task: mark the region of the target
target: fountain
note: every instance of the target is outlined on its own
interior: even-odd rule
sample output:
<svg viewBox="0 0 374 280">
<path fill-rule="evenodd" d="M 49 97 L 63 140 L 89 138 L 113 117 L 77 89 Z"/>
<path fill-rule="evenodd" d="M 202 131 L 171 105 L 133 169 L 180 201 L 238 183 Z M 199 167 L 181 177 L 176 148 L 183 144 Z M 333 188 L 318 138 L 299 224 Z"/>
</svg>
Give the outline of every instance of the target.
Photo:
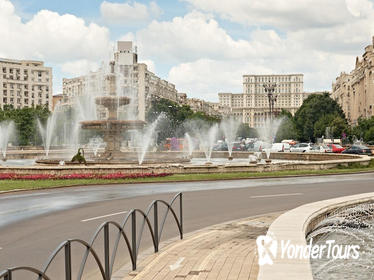
<svg viewBox="0 0 374 280">
<path fill-rule="evenodd" d="M 365 203 L 338 209 L 331 213 L 324 219 L 317 223 L 312 231 L 308 233 L 306 239 L 308 243 L 312 240 L 315 245 L 324 245 L 329 240 L 333 240 L 335 245 L 343 247 L 339 252 L 339 257 L 335 258 L 328 257 L 324 255 L 320 258 L 315 258 L 311 259 L 312 270 L 314 279 L 372 279 L 372 271 L 374 252 L 374 240 L 373 236 L 374 228 L 374 218 L 373 220 L 374 207 L 374 203 Z M 353 251 L 343 250 L 346 246 L 359 245 L 359 258 L 355 259 L 347 255 Z"/>
<path fill-rule="evenodd" d="M 194 143 L 192 137 L 189 135 L 190 134 L 186 132 L 185 134 L 185 138 L 184 149 L 187 150 L 188 155 L 191 159 L 192 158 L 192 154 L 194 149 Z"/>
<path fill-rule="evenodd" d="M 11 121 L 4 121 L 0 123 L 0 148 L 2 155 L 3 160 L 6 160 L 6 153 L 7 151 L 8 143 L 10 139 L 14 133 L 14 123 Z"/>
<path fill-rule="evenodd" d="M 240 125 L 240 122 L 239 122 L 233 118 L 229 118 L 223 120 L 220 125 L 225 137 L 228 149 L 229 156 L 228 159 L 231 160 L 233 159 L 232 154 L 233 143 L 234 143 L 236 136 L 238 130 Z"/>
<path fill-rule="evenodd" d="M 260 162 L 261 160 L 262 152 L 254 152 L 254 156 L 256 157 L 257 162 Z"/>
<path fill-rule="evenodd" d="M 256 129 L 258 133 L 259 137 L 263 142 L 264 147 L 262 147 L 263 151 L 265 152 L 266 156 L 265 162 L 270 164 L 271 160 L 270 158 L 271 148 L 279 128 L 281 125 L 283 120 L 284 119 L 281 118 L 277 119 L 267 119 L 262 127 L 260 127 Z"/>
<path fill-rule="evenodd" d="M 146 122 L 139 120 L 117 120 L 118 109 L 123 106 L 129 104 L 130 100 L 129 98 L 124 96 L 120 97 L 114 95 L 108 96 L 96 97 L 96 104 L 105 107 L 108 111 L 108 118 L 105 120 L 98 120 L 84 121 L 80 122 L 82 129 L 88 129 L 103 132 L 104 137 L 103 137 L 106 147 L 104 152 L 102 158 L 107 160 L 123 158 L 126 156 L 120 151 L 122 139 L 122 132 L 129 130 L 134 130 L 143 128 Z"/>
<path fill-rule="evenodd" d="M 89 140 L 88 146 L 92 151 L 94 156 L 96 157 L 98 156 L 98 152 L 100 148 L 104 146 L 104 143 L 102 138 L 100 137 L 94 137 Z"/>
<path fill-rule="evenodd" d="M 271 153 L 271 149 L 267 148 L 263 149 L 266 155 L 266 157 L 265 162 L 269 164 L 270 163 L 271 163 L 270 155 Z"/>
<path fill-rule="evenodd" d="M 64 139 L 62 143 L 70 149 L 64 151 L 64 158 L 56 158 L 52 160 L 45 159 L 37 160 L 37 164 L 50 164 L 57 165 L 62 159 L 67 165 L 73 164 L 69 159 L 77 152 L 78 148 L 93 150 L 93 156 L 87 160 L 86 164 L 120 164 L 167 163 L 173 163 L 188 162 L 189 160 L 178 154 L 157 153 L 148 151 L 156 132 L 157 124 L 166 117 L 161 114 L 156 121 L 145 127 L 146 122 L 138 119 L 137 102 L 132 99 L 137 98 L 137 90 L 128 79 L 132 79 L 132 66 L 117 67 L 114 62 L 110 63 L 110 72 L 105 74 L 103 70 L 87 75 L 84 95 L 76 98 L 72 108 L 63 108 L 59 111 L 63 116 L 56 125 L 57 114 L 53 113 L 49 118 L 45 127 L 38 122 L 42 137 L 47 159 L 49 154 L 50 147 L 55 138 Z M 122 143 L 133 144 L 133 149 L 130 149 L 129 145 L 122 147 Z M 91 140 L 99 135 L 103 141 Z M 104 151 L 98 154 L 99 148 L 105 145 Z M 56 137 L 57 132 L 64 135 Z M 134 141 L 130 141 L 132 136 Z"/>
<path fill-rule="evenodd" d="M 207 129 L 205 125 L 198 130 L 196 130 L 196 135 L 199 141 L 200 145 L 200 149 L 202 149 L 205 155 L 206 159 L 206 164 L 212 164 L 211 159 L 212 150 L 216 140 L 218 132 L 218 126 L 219 125 L 215 124 L 214 125 L 208 128 Z"/>
<path fill-rule="evenodd" d="M 138 163 L 141 165 L 143 162 L 147 151 L 154 137 L 157 126 L 159 122 L 160 121 L 166 117 L 164 114 L 160 114 L 154 122 L 152 123 L 142 131 L 136 131 L 136 137 L 135 137 L 138 148 L 136 149 L 138 158 Z"/>
<path fill-rule="evenodd" d="M 334 137 L 333 136 L 333 128 L 331 127 L 326 127 L 325 130 L 325 139 L 329 139 L 333 141 Z"/>
<path fill-rule="evenodd" d="M 258 133 L 260 139 L 265 142 L 271 144 L 273 143 L 278 131 L 278 130 L 282 123 L 283 119 L 281 118 L 272 120 L 270 119 L 266 120 L 263 126 L 256 129 Z"/>
<path fill-rule="evenodd" d="M 52 144 L 55 139 L 54 135 L 55 127 L 56 127 L 57 113 L 59 111 L 55 110 L 48 118 L 45 126 L 44 127 L 38 118 L 37 122 L 39 130 L 42 140 L 45 153 L 45 154 L 48 159 L 51 144 Z"/>
<path fill-rule="evenodd" d="M 252 164 L 257 164 L 258 159 L 257 158 L 255 155 L 249 155 L 249 163 Z"/>
</svg>

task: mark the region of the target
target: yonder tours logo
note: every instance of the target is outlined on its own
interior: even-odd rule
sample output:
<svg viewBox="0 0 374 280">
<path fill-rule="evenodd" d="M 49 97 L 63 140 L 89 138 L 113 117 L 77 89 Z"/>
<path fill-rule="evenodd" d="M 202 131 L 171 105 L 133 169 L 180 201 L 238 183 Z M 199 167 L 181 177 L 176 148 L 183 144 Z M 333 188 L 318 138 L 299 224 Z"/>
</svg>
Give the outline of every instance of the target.
<svg viewBox="0 0 374 280">
<path fill-rule="evenodd" d="M 313 244 L 313 240 L 312 237 L 307 245 L 294 244 L 289 240 L 276 240 L 273 235 L 270 233 L 266 235 L 261 235 L 257 237 L 256 241 L 258 253 L 258 262 L 260 266 L 267 264 L 272 265 L 276 258 L 287 259 L 320 259 L 325 256 L 328 259 L 358 259 L 360 246 L 358 245 L 343 245 L 335 244 L 335 240 L 328 240 L 321 244 Z"/>
</svg>

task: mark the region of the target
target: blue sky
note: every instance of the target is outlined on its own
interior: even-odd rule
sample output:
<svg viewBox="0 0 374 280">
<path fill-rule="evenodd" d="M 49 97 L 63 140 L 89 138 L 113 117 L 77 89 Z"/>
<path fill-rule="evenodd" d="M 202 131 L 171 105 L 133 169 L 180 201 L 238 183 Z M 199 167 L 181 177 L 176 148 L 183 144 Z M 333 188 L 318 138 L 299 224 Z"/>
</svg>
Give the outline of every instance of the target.
<svg viewBox="0 0 374 280">
<path fill-rule="evenodd" d="M 304 89 L 308 91 L 331 90 L 331 83 L 342 70 L 348 72 L 353 69 L 356 56 L 361 56 L 366 45 L 371 44 L 374 33 L 374 9 L 372 0 L 276 0 L 190 0 L 168 1 L 84 0 L 49 1 L 45 0 L 0 0 L 0 36 L 5 39 L 0 43 L 0 57 L 43 60 L 48 65 L 53 67 L 54 81 L 54 93 L 61 93 L 62 77 L 73 77 L 96 69 L 101 62 L 109 59 L 115 42 L 120 39 L 133 40 L 138 47 L 140 61 L 144 61 L 157 75 L 174 83 L 179 91 L 185 92 L 191 97 L 196 97 L 214 101 L 218 92 L 242 92 L 242 74 L 304 73 Z"/>
</svg>

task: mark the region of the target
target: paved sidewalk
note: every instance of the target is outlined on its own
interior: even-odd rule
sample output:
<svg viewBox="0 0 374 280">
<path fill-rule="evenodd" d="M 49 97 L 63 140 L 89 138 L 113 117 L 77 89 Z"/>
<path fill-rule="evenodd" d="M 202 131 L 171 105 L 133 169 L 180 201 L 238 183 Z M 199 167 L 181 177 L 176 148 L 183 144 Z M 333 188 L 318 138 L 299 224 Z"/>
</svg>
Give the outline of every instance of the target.
<svg viewBox="0 0 374 280">
<path fill-rule="evenodd" d="M 247 218 L 213 226 L 187 235 L 184 240 L 173 240 L 161 245 L 161 251 L 157 254 L 149 254 L 139 259 L 138 271 L 129 272 L 124 268 L 115 274 L 118 274 L 112 279 L 135 280 L 189 279 L 204 279 L 208 280 L 212 279 L 257 279 L 258 270 L 257 257 L 256 239 L 258 235 L 265 234 L 272 221 L 282 213 L 273 213 L 268 215 Z"/>
</svg>

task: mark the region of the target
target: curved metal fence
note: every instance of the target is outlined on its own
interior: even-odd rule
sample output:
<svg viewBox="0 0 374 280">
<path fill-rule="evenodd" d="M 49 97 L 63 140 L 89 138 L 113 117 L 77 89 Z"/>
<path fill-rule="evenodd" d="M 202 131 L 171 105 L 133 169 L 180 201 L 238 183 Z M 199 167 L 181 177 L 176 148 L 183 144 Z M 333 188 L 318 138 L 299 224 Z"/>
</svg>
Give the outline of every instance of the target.
<svg viewBox="0 0 374 280">
<path fill-rule="evenodd" d="M 51 280 L 47 273 L 50 266 L 59 254 L 64 250 L 64 260 L 65 280 L 72 280 L 72 259 L 71 244 L 77 244 L 86 248 L 79 268 L 77 279 L 81 280 L 85 269 L 88 257 L 92 256 L 100 272 L 102 279 L 106 280 L 110 280 L 112 275 L 118 248 L 121 238 L 124 240 L 129 253 L 132 265 L 132 269 L 135 270 L 137 266 L 137 259 L 144 229 L 146 226 L 151 236 L 155 254 L 158 251 L 161 237 L 168 214 L 171 213 L 177 225 L 180 237 L 183 240 L 183 197 L 182 193 L 177 193 L 169 203 L 162 200 L 154 200 L 145 211 L 138 209 L 131 209 L 121 224 L 113 221 L 108 221 L 101 224 L 94 234 L 89 242 L 79 239 L 70 239 L 63 242 L 54 250 L 41 270 L 30 267 L 23 266 L 10 268 L 0 272 L 0 280 L 12 280 L 13 271 L 26 271 L 35 274 L 39 280 Z M 93 246 L 101 233 L 103 233 L 104 257 L 102 261 Z M 118 232 L 115 238 L 114 247 L 110 251 L 110 227 L 114 227 Z M 125 231 L 125 226 L 131 222 L 131 238 L 128 237 Z M 163 216 L 159 218 L 159 206 L 165 206 L 166 210 Z M 173 207 L 174 203 L 179 200 L 179 218 Z M 141 216 L 142 220 L 138 231 L 137 229 L 137 216 Z M 153 215 L 153 222 L 149 218 L 151 212 Z"/>
</svg>

